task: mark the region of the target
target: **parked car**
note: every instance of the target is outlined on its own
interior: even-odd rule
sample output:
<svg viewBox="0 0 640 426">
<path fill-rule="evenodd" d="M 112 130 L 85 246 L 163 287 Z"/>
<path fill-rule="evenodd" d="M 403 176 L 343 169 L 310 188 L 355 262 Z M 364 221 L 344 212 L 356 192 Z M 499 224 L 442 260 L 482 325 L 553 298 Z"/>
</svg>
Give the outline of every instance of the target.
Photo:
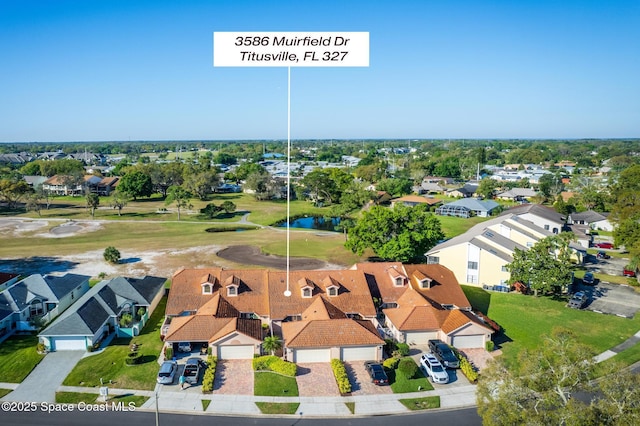
<svg viewBox="0 0 640 426">
<path fill-rule="evenodd" d="M 602 251 L 598 251 L 596 257 L 599 259 L 608 259 L 611 257 L 606 252 Z"/>
<path fill-rule="evenodd" d="M 177 362 L 173 361 L 164 361 L 161 366 L 157 376 L 157 383 L 162 384 L 172 384 L 175 378 L 176 373 L 178 368 Z"/>
<path fill-rule="evenodd" d="M 613 243 L 609 242 L 599 242 L 594 244 L 594 247 L 598 248 L 607 249 L 614 249 L 614 247 Z"/>
<path fill-rule="evenodd" d="M 595 280 L 594 276 L 592 272 L 586 272 L 582 280 L 584 284 L 591 285 L 593 285 L 595 281 Z"/>
<path fill-rule="evenodd" d="M 580 309 L 584 306 L 587 301 L 587 295 L 583 292 L 577 292 L 572 296 L 567 305 L 569 308 Z"/>
<path fill-rule="evenodd" d="M 384 370 L 383 366 L 379 363 L 371 361 L 367 361 L 364 365 L 371 378 L 372 382 L 377 385 L 388 385 L 389 381 L 385 371 Z"/>
<path fill-rule="evenodd" d="M 192 351 L 192 348 L 190 343 L 188 342 L 179 342 L 178 345 L 178 352 L 189 353 Z"/>
<path fill-rule="evenodd" d="M 449 345 L 438 339 L 433 339 L 428 341 L 428 345 L 429 349 L 434 356 L 438 359 L 441 364 L 448 368 L 454 369 L 459 368 L 459 361 L 457 357 Z"/>
<path fill-rule="evenodd" d="M 635 271 L 625 268 L 623 270 L 623 276 L 628 277 L 635 277 L 636 275 Z"/>
<path fill-rule="evenodd" d="M 190 384 L 197 384 L 199 380 L 200 371 L 202 360 L 199 358 L 191 357 L 193 358 L 188 358 L 185 364 L 184 373 L 185 381 Z"/>
<path fill-rule="evenodd" d="M 430 377 L 433 383 L 445 384 L 448 383 L 449 379 L 448 373 L 444 367 L 433 354 L 429 353 L 430 354 L 423 354 L 420 359 L 420 363 L 425 372 L 428 377 Z"/>
</svg>

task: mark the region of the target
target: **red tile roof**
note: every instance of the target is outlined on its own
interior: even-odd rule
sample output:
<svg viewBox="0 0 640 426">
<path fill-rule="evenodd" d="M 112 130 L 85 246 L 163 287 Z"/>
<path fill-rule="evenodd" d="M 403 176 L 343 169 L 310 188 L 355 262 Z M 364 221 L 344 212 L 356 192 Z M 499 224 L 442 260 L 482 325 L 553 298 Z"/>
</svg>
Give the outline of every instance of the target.
<svg viewBox="0 0 640 426">
<path fill-rule="evenodd" d="M 282 324 L 283 338 L 287 347 L 294 348 L 335 347 L 373 345 L 380 345 L 384 343 L 369 320 L 340 319 L 303 321 L 287 322 Z"/>
</svg>

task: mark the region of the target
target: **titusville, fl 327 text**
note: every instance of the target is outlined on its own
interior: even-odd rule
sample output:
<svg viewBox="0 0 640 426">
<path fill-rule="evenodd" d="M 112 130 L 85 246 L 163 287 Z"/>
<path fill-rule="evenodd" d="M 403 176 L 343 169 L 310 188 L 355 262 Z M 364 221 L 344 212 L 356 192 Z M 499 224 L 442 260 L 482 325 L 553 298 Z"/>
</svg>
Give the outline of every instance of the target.
<svg viewBox="0 0 640 426">
<path fill-rule="evenodd" d="M 268 36 L 240 36 L 235 38 L 235 46 L 243 48 L 240 52 L 242 62 L 254 62 L 284 61 L 297 62 L 334 61 L 339 62 L 345 60 L 349 52 L 348 50 L 339 50 L 339 48 L 347 48 L 350 39 L 339 36 L 314 37 L 308 36 L 304 37 Z M 286 47 L 306 47 L 304 46 L 315 47 L 315 50 L 304 51 L 300 58 L 297 53 L 286 50 Z M 261 53 L 251 49 L 253 47 L 281 47 L 284 49 L 277 52 Z M 325 51 L 318 51 L 317 47 L 326 47 Z"/>
</svg>

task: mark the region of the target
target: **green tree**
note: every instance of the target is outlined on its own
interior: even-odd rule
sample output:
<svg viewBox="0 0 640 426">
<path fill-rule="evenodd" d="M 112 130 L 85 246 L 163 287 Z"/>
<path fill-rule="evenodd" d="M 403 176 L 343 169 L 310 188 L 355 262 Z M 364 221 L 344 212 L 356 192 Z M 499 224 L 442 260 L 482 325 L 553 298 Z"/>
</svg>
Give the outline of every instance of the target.
<svg viewBox="0 0 640 426">
<path fill-rule="evenodd" d="M 118 188 L 111 196 L 110 205 L 113 208 L 118 210 L 118 215 L 121 216 L 121 211 L 127 204 L 130 198 L 129 194 L 122 191 Z"/>
<path fill-rule="evenodd" d="M 497 180 L 490 178 L 485 178 L 480 181 L 476 193 L 488 199 L 493 199 L 495 192 L 499 185 L 499 183 Z"/>
<path fill-rule="evenodd" d="M 502 357 L 495 358 L 480 376 L 476 393 L 478 412 L 485 425 L 513 425 L 520 424 L 543 425 L 637 424 L 640 405 L 638 397 L 638 376 L 634 379 L 626 375 L 629 380 L 611 380 L 618 375 L 591 382 L 596 366 L 591 349 L 577 342 L 575 334 L 568 329 L 556 328 L 549 335 L 541 336 L 541 344 L 534 349 L 523 351 L 513 365 L 507 365 Z M 585 391 L 591 401 L 584 402 L 570 396 L 579 391 Z"/>
<path fill-rule="evenodd" d="M 276 336 L 266 336 L 262 344 L 263 350 L 268 352 L 272 355 L 274 355 L 276 351 L 280 350 L 282 347 L 282 341 Z"/>
<path fill-rule="evenodd" d="M 254 172 L 248 175 L 245 180 L 244 188 L 254 191 L 254 195 L 257 200 L 269 200 L 276 194 L 276 186 L 271 176 L 265 170 L 261 172 Z"/>
<path fill-rule="evenodd" d="M 571 282 L 571 249 L 569 245 L 571 239 L 575 238 L 572 233 L 567 233 L 551 236 L 540 240 L 527 250 L 515 249 L 512 262 L 506 266 L 510 273 L 509 283 L 521 282 L 529 285 L 537 296 L 538 292 L 547 293 L 557 293 Z"/>
<path fill-rule="evenodd" d="M 113 264 L 117 264 L 120 260 L 121 256 L 120 252 L 114 247 L 112 246 L 108 246 L 104 251 L 103 256 L 106 261 Z"/>
<path fill-rule="evenodd" d="M 385 179 L 381 179 L 376 185 L 376 189 L 380 191 L 384 191 L 388 193 L 394 197 L 400 196 L 411 193 L 412 187 L 412 182 L 410 179 L 392 178 Z"/>
<path fill-rule="evenodd" d="M 232 202 L 228 200 L 225 200 L 220 206 L 220 208 L 226 212 L 228 214 L 233 213 L 236 209 L 236 205 Z"/>
<path fill-rule="evenodd" d="M 99 205 L 100 201 L 99 196 L 93 193 L 89 193 L 85 196 L 87 208 L 90 209 L 91 215 L 94 219 L 95 211 Z"/>
<path fill-rule="evenodd" d="M 118 189 L 123 192 L 130 194 L 134 201 L 139 197 L 149 197 L 152 195 L 153 187 L 151 177 L 145 173 L 135 170 L 127 173 L 121 178 L 118 184 Z"/>
<path fill-rule="evenodd" d="M 298 198 L 304 198 L 300 195 L 304 194 L 315 203 L 322 202 L 326 204 L 330 204 L 339 197 L 340 192 L 336 183 L 332 178 L 331 172 L 327 169 L 316 168 L 301 179 L 299 183 L 302 190 L 298 190 Z"/>
<path fill-rule="evenodd" d="M 25 205 L 26 211 L 33 211 L 37 212 L 38 216 L 41 217 L 41 200 L 42 202 L 41 193 L 35 192 L 28 195 L 26 199 Z"/>
<path fill-rule="evenodd" d="M 413 359 L 409 357 L 405 357 L 400 360 L 397 367 L 397 371 L 402 374 L 408 379 L 410 379 L 414 377 L 418 370 L 418 367 Z"/>
<path fill-rule="evenodd" d="M 237 159 L 235 156 L 228 153 L 222 152 L 218 152 L 213 156 L 213 160 L 215 164 L 232 165 L 237 163 Z"/>
<path fill-rule="evenodd" d="M 177 210 L 178 218 L 179 222 L 181 218 L 181 209 L 185 208 L 189 209 L 193 207 L 190 201 L 191 195 L 188 191 L 183 188 L 179 186 L 173 186 L 168 189 L 168 194 L 164 204 L 169 205 L 175 203 Z"/>
<path fill-rule="evenodd" d="M 392 209 L 380 206 L 373 206 L 369 211 L 365 211 L 354 227 L 348 230 L 348 239 L 344 246 L 361 256 L 366 249 L 370 248 L 383 259 L 404 262 L 419 262 L 424 260 L 424 254 L 440 240 L 444 238 L 440 222 L 435 216 L 428 211 L 428 206 L 422 205 L 411 207 L 398 204 Z"/>
<path fill-rule="evenodd" d="M 4 200 L 6 202 L 9 209 L 15 209 L 22 198 L 31 192 L 31 188 L 29 186 L 24 180 L 6 179 L 0 179 L 0 200 Z"/>
</svg>

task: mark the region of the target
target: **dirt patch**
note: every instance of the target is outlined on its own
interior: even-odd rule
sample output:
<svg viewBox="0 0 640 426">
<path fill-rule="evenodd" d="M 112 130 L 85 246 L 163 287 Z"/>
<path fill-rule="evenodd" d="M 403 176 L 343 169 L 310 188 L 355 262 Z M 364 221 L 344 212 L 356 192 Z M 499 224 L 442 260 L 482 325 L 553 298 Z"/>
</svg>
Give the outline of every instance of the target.
<svg viewBox="0 0 640 426">
<path fill-rule="evenodd" d="M 46 220 L 35 220 L 27 219 L 29 220 L 18 219 L 0 219 L 0 234 L 10 235 L 17 236 L 27 232 L 36 231 L 48 226 L 49 222 Z"/>
<path fill-rule="evenodd" d="M 286 270 L 287 266 L 287 261 L 286 257 L 271 255 L 266 255 L 262 253 L 259 247 L 243 245 L 228 247 L 216 253 L 218 257 L 241 264 L 250 265 L 263 266 L 274 269 Z M 317 259 L 293 257 L 290 258 L 289 267 L 290 270 L 303 270 L 330 269 L 328 263 Z"/>
</svg>

